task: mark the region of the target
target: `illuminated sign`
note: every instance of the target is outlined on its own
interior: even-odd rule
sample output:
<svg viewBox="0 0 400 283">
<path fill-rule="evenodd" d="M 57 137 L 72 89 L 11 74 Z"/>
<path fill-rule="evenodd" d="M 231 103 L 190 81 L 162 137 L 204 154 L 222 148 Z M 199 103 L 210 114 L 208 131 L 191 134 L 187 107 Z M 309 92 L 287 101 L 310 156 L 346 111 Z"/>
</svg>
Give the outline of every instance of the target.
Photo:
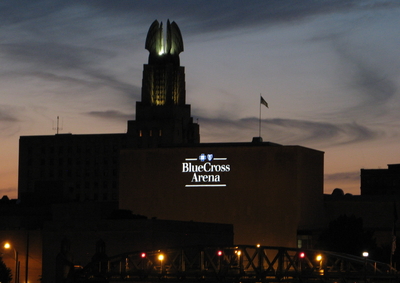
<svg viewBox="0 0 400 283">
<path fill-rule="evenodd" d="M 186 184 L 185 187 L 226 187 L 225 183 L 221 182 L 221 174 L 227 173 L 231 171 L 230 165 L 225 162 L 214 162 L 217 161 L 225 161 L 228 159 L 225 157 L 216 157 L 212 154 L 206 154 L 202 153 L 196 158 L 185 158 L 185 162 L 182 162 L 182 173 L 190 173 L 191 178 L 190 180 L 190 184 Z"/>
</svg>

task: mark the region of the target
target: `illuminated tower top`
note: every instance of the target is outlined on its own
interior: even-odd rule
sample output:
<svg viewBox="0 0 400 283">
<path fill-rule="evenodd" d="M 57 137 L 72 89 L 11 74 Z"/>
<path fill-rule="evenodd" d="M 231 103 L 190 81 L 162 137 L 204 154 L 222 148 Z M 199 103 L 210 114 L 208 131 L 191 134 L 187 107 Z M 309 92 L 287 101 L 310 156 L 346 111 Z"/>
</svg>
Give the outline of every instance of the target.
<svg viewBox="0 0 400 283">
<path fill-rule="evenodd" d="M 149 56 L 148 64 L 144 66 L 142 90 L 142 103 L 146 105 L 160 106 L 167 105 L 185 105 L 185 87 L 184 68 L 180 66 L 179 53 L 183 52 L 183 43 L 180 30 L 175 22 L 167 22 L 167 35 L 165 41 L 163 35 L 163 25 L 156 20 L 150 27 L 147 35 L 145 47 L 150 53 Z"/>
<path fill-rule="evenodd" d="M 164 38 L 163 31 L 163 24 L 156 20 L 152 24 L 149 29 L 146 39 L 145 47 L 149 52 L 148 64 L 144 65 L 142 85 L 141 101 L 136 103 L 136 121 L 128 121 L 128 133 L 135 134 L 139 137 L 139 144 L 143 147 L 154 147 L 162 145 L 173 145 L 199 143 L 199 129 L 198 124 L 194 123 L 190 113 L 190 105 L 186 105 L 185 74 L 185 69 L 180 64 L 179 54 L 184 51 L 182 36 L 178 25 L 174 22 L 167 21 L 166 30 L 166 38 Z"/>
<path fill-rule="evenodd" d="M 179 58 L 179 54 L 184 50 L 182 37 L 179 28 L 175 22 L 170 23 L 168 19 L 167 24 L 167 37 L 165 42 L 163 36 L 163 25 L 156 20 L 150 27 L 147 35 L 145 47 L 150 53 L 149 58 L 149 64 L 152 65 L 171 63 L 174 65 L 178 66 L 180 65 Z"/>
</svg>

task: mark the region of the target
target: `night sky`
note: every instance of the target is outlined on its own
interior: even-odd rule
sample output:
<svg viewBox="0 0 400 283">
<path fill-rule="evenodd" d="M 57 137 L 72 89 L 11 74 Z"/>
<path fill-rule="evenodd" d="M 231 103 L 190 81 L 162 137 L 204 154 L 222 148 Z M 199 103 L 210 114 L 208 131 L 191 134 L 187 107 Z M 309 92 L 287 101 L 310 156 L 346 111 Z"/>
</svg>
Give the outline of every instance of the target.
<svg viewBox="0 0 400 283">
<path fill-rule="evenodd" d="M 140 100 L 143 64 L 147 64 L 148 52 L 144 47 L 147 31 L 153 21 L 175 21 L 181 30 L 185 49 L 180 58 L 186 72 L 187 103 L 192 105 L 192 116 L 200 125 L 202 142 L 250 142 L 258 133 L 260 92 L 270 107 L 262 107 L 262 140 L 288 145 L 300 145 L 325 152 L 325 193 L 331 193 L 334 188 L 342 188 L 345 193 L 360 194 L 360 168 L 387 168 L 387 164 L 400 163 L 400 91 L 400 5 L 400 1 L 336 0 L 203 1 L 67 0 L 6 0 L 0 2 L 0 79 L 1 91 L 0 112 L 0 192 L 12 198 L 17 196 L 18 150 L 19 135 L 52 135 L 56 133 L 56 120 L 60 117 L 60 133 L 86 134 L 95 133 L 126 133 L 127 121 L 135 119 L 135 102 Z"/>
</svg>

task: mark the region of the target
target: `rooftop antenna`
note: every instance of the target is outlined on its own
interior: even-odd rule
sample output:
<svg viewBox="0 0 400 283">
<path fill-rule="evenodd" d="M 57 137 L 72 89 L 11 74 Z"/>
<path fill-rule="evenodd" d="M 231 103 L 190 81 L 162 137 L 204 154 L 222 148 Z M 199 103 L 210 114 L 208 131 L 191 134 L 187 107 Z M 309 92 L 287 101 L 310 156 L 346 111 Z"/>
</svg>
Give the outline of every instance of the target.
<svg viewBox="0 0 400 283">
<path fill-rule="evenodd" d="M 59 116 L 57 116 L 57 123 L 55 128 L 53 125 L 53 130 L 56 130 L 56 134 L 58 135 L 60 130 L 62 130 L 62 125 L 60 128 L 59 121 Z"/>
</svg>

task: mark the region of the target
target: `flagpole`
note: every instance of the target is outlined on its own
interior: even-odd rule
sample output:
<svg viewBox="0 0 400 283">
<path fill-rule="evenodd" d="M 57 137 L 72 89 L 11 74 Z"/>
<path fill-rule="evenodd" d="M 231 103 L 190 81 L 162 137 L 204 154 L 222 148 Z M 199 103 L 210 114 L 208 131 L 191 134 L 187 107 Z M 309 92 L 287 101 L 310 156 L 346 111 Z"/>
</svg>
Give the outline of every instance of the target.
<svg viewBox="0 0 400 283">
<path fill-rule="evenodd" d="M 260 92 L 259 107 L 259 136 L 261 139 L 261 94 Z"/>
<path fill-rule="evenodd" d="M 395 268 L 393 262 L 393 256 L 395 252 L 397 247 L 396 246 L 397 237 L 396 236 L 396 223 L 398 219 L 397 211 L 396 202 L 394 202 L 393 207 L 393 220 L 392 237 L 392 244 L 390 258 L 390 266 L 394 268 Z"/>
</svg>

